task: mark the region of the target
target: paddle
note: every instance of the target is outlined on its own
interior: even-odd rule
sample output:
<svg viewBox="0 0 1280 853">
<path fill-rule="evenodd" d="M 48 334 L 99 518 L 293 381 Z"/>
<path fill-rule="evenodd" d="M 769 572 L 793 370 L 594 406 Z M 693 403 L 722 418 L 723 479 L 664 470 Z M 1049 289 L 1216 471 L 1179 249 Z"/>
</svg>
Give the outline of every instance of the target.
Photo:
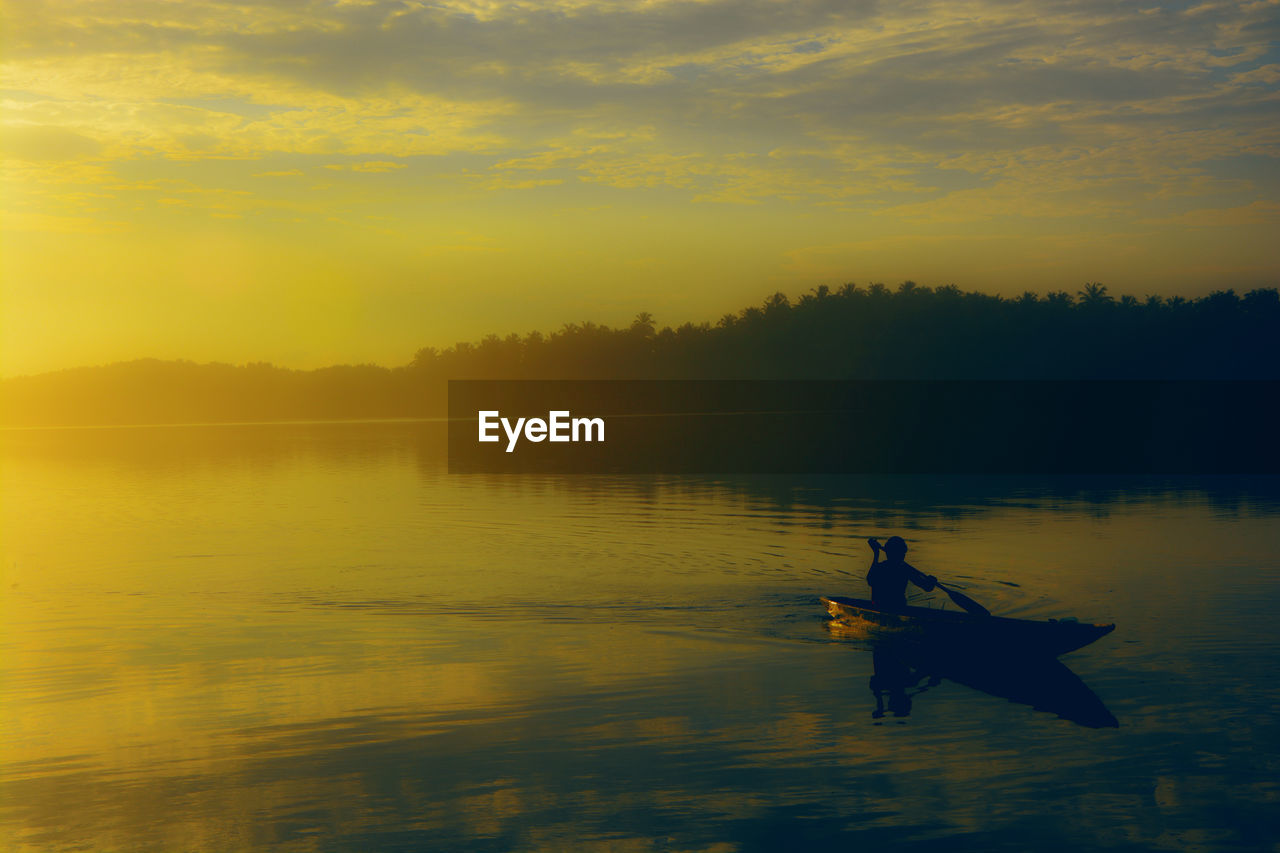
<svg viewBox="0 0 1280 853">
<path fill-rule="evenodd" d="M 941 583 L 935 581 L 936 587 L 948 595 L 955 604 L 973 615 L 989 617 L 991 614 L 986 608 L 967 596 L 954 590 L 948 588 Z"/>
</svg>

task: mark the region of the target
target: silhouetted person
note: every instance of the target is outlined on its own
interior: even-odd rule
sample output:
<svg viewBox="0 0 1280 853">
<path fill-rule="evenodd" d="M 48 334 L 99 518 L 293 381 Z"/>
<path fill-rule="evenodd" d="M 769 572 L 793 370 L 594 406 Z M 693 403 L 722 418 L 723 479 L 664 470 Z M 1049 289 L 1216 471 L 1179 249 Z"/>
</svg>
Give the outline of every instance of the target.
<svg viewBox="0 0 1280 853">
<path fill-rule="evenodd" d="M 902 537 L 892 536 L 882 547 L 876 538 L 868 539 L 868 544 L 873 550 L 874 556 L 866 580 L 872 589 L 872 602 L 882 609 L 900 609 L 906 607 L 906 587 L 908 580 L 927 592 L 933 590 L 937 581 L 936 577 L 926 575 L 904 561 L 908 548 Z M 882 549 L 887 557 L 884 561 L 880 559 Z"/>
</svg>

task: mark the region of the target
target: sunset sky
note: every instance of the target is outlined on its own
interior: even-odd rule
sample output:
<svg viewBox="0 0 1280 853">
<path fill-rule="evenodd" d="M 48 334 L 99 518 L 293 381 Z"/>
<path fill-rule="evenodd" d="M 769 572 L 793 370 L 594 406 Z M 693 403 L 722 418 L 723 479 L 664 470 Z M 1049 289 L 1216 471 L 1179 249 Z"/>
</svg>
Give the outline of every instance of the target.
<svg viewBox="0 0 1280 853">
<path fill-rule="evenodd" d="M 1200 295 L 1216 288 L 1274 286 L 1280 281 L 1280 6 L 1275 2 L 854 2 L 497 0 L 266 2 L 125 0 L 4 1 L 0 32 L 0 374 L 11 375 L 146 356 L 310 366 L 363 361 L 403 365 L 417 348 L 586 320 L 622 325 L 647 310 L 662 324 L 716 319 L 781 289 L 794 295 L 820 284 L 903 280 L 1004 293 L 1069 289 L 1100 279 L 1116 293 Z"/>
</svg>

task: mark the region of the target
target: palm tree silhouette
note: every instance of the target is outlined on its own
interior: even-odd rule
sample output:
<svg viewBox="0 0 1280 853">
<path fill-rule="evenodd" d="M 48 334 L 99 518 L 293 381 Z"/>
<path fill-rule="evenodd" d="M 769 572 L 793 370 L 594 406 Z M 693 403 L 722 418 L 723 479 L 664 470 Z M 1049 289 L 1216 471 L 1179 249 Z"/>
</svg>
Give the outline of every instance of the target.
<svg viewBox="0 0 1280 853">
<path fill-rule="evenodd" d="M 1107 287 L 1099 282 L 1089 282 L 1084 285 L 1084 289 L 1078 292 L 1081 298 L 1080 303 L 1085 306 L 1094 307 L 1114 304 L 1114 299 L 1107 292 Z"/>
</svg>

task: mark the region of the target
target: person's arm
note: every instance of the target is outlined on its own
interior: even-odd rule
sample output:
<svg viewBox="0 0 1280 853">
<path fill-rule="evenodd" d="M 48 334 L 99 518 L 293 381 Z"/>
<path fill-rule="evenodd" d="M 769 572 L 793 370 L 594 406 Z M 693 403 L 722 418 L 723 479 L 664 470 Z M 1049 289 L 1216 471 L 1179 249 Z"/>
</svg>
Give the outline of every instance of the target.
<svg viewBox="0 0 1280 853">
<path fill-rule="evenodd" d="M 932 591 L 935 587 L 937 583 L 936 577 L 925 574 L 909 564 L 903 563 L 908 570 L 908 577 L 912 582 L 926 592 Z"/>
<path fill-rule="evenodd" d="M 881 549 L 880 544 L 876 538 L 868 538 L 868 545 L 873 549 L 873 558 L 866 579 L 867 583 L 871 584 L 872 574 L 879 562 Z"/>
</svg>

